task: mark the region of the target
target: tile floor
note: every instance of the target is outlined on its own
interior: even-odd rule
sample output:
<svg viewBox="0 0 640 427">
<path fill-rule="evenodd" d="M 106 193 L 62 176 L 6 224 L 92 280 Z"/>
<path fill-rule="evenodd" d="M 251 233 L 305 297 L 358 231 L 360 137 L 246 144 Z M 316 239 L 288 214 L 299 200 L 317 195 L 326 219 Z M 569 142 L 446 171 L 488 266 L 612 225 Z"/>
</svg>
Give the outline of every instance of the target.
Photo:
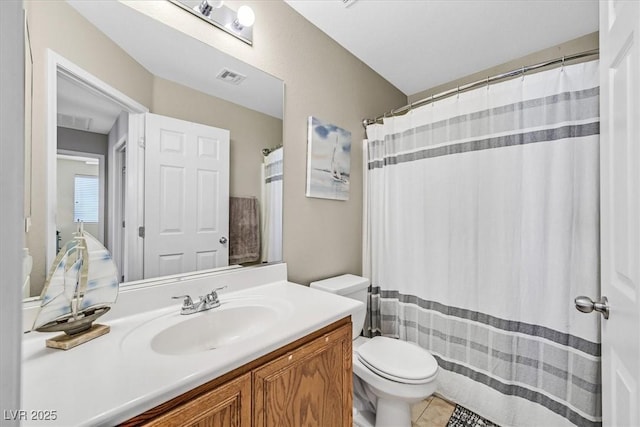
<svg viewBox="0 0 640 427">
<path fill-rule="evenodd" d="M 445 427 L 455 408 L 455 405 L 437 396 L 430 396 L 430 397 L 419 403 L 412 406 L 412 427 Z"/>
</svg>

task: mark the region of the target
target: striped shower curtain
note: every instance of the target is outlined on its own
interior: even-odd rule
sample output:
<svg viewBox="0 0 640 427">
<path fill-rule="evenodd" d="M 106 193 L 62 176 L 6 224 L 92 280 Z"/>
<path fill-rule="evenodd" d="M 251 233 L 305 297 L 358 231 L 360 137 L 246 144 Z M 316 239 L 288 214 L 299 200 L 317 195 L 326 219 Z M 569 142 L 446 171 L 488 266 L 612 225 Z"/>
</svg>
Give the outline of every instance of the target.
<svg viewBox="0 0 640 427">
<path fill-rule="evenodd" d="M 283 148 L 281 147 L 265 156 L 263 165 L 262 206 L 262 216 L 263 220 L 262 225 L 262 262 L 277 262 L 282 261 L 283 257 L 282 253 L 283 189 Z"/>
<path fill-rule="evenodd" d="M 364 273 L 372 280 L 368 324 L 370 335 L 380 334 L 415 342 L 430 351 L 439 363 L 438 393 L 501 425 L 526 426 L 601 425 L 601 401 L 599 316 L 579 314 L 572 305 L 577 295 L 599 295 L 599 109 L 598 66 L 596 61 L 528 75 L 444 99 L 367 128 L 365 187 Z"/>
</svg>

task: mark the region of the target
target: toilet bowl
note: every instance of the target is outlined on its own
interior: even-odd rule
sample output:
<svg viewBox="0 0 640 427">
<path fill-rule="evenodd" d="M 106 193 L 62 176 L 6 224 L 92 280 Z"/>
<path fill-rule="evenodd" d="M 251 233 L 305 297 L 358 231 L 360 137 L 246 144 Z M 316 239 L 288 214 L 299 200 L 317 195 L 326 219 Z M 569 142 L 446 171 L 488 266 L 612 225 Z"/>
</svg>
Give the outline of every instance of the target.
<svg viewBox="0 0 640 427">
<path fill-rule="evenodd" d="M 377 397 L 375 426 L 411 426 L 411 405 L 421 401 L 435 392 L 438 367 L 436 361 L 430 353 L 415 344 L 384 337 L 377 337 L 370 339 L 359 336 L 354 342 L 353 369 L 354 374 L 365 382 L 365 386 Z M 383 357 L 376 358 L 380 353 L 384 353 Z M 363 348 L 368 351 L 364 353 Z"/>
<path fill-rule="evenodd" d="M 375 427 L 398 427 L 411 425 L 411 404 L 421 401 L 435 392 L 438 369 L 437 362 L 430 353 L 416 344 L 385 337 L 366 338 L 359 336 L 365 323 L 366 308 L 352 314 L 353 334 L 353 372 L 364 384 L 365 389 L 374 395 L 376 399 Z M 364 278 L 352 275 L 343 275 L 311 283 L 310 287 L 362 301 L 366 306 L 369 281 Z M 354 409 L 354 424 L 364 427 L 372 424 L 366 416 L 356 418 L 358 411 Z"/>
</svg>

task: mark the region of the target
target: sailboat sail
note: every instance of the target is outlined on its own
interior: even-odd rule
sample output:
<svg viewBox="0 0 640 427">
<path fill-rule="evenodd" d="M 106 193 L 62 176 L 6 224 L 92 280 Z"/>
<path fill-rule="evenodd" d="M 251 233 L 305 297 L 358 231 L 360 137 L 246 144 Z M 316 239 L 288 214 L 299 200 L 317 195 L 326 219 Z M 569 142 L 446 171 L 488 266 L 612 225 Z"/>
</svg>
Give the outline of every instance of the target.
<svg viewBox="0 0 640 427">
<path fill-rule="evenodd" d="M 33 330 L 47 323 L 71 313 L 72 311 L 72 301 L 67 297 L 66 286 L 66 275 L 70 261 L 77 251 L 76 246 L 67 244 L 60 252 L 57 256 L 43 290 L 41 307 L 34 323 Z M 77 242 L 68 242 L 72 244 Z"/>
<path fill-rule="evenodd" d="M 81 228 L 72 241 L 66 243 L 58 255 L 51 269 L 43 290 L 41 307 L 33 325 L 33 329 L 37 329 L 52 323 L 71 323 L 84 317 L 87 313 L 100 307 L 108 307 L 116 301 L 119 286 L 117 269 L 107 249 L 94 237 Z"/>
<path fill-rule="evenodd" d="M 336 160 L 336 153 L 338 146 L 338 137 L 336 134 L 336 139 L 333 151 L 331 163 L 331 174 L 333 179 L 340 182 L 346 182 L 338 168 L 338 163 Z"/>
<path fill-rule="evenodd" d="M 85 243 L 87 247 L 88 256 L 87 271 L 87 279 L 83 283 L 85 286 L 81 289 L 83 297 L 78 309 L 82 310 L 106 304 L 111 304 L 116 301 L 118 294 L 119 286 L 117 266 L 112 259 L 108 250 L 94 237 L 88 233 L 85 233 Z"/>
</svg>

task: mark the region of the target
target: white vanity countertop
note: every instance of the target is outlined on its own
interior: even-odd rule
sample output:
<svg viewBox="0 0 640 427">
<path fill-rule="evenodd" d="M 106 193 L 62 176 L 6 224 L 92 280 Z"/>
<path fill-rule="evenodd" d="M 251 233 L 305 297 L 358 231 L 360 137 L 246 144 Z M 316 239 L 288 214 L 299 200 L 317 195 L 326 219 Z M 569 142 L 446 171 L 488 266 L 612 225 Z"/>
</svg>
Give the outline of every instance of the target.
<svg viewBox="0 0 640 427">
<path fill-rule="evenodd" d="M 22 391 L 23 425 L 98 426 L 120 423 L 281 347 L 364 308 L 360 302 L 284 281 L 280 281 L 220 295 L 222 305 L 243 299 L 267 301 L 271 299 L 285 301 L 286 311 L 267 331 L 242 341 L 212 350 L 183 355 L 162 355 L 154 352 L 150 346 L 151 336 L 139 340 L 141 327 L 148 331 L 151 320 L 173 316 L 179 312 L 181 304 L 103 322 L 111 327 L 110 333 L 67 351 L 45 348 L 45 340 L 58 334 L 29 333 L 23 338 Z M 47 414 L 55 412 L 55 420 L 37 420 Z"/>
</svg>

